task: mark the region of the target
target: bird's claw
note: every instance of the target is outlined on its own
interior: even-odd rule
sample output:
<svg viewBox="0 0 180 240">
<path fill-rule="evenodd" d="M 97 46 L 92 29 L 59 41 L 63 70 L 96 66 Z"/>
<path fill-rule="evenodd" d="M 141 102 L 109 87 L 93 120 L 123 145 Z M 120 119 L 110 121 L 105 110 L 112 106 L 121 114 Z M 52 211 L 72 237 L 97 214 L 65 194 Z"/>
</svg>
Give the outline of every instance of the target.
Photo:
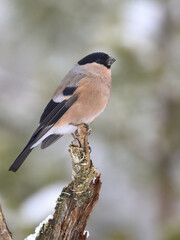
<svg viewBox="0 0 180 240">
<path fill-rule="evenodd" d="M 92 149 L 89 145 L 89 153 L 93 152 L 92 151 Z"/>
</svg>

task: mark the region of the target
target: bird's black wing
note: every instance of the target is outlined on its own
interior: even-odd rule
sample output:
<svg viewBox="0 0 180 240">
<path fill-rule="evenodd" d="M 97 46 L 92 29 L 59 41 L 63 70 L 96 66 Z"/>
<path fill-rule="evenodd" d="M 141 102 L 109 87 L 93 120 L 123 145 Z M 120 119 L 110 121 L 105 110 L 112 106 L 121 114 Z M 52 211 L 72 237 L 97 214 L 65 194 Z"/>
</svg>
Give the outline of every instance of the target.
<svg viewBox="0 0 180 240">
<path fill-rule="evenodd" d="M 39 126 L 38 127 L 34 133 L 26 146 L 14 162 L 9 169 L 9 171 L 14 171 L 15 173 L 22 164 L 32 150 L 32 145 L 36 143 L 42 136 L 50 130 L 53 126 L 65 113 L 73 104 L 76 100 L 77 102 L 78 96 L 76 95 L 72 95 L 70 98 L 59 103 L 57 103 L 51 102 L 54 100 L 51 100 L 45 109 L 41 117 Z"/>
<path fill-rule="evenodd" d="M 65 113 L 74 102 L 75 101 L 77 96 L 73 96 L 74 91 L 77 89 L 77 85 L 76 87 L 66 87 L 63 91 L 62 95 L 64 98 L 64 100 L 60 102 L 57 102 L 53 101 L 53 99 L 50 101 L 44 110 L 44 111 L 40 119 L 40 125 L 46 119 L 51 112 L 53 112 L 52 115 L 54 114 L 54 110 L 56 113 L 60 108 L 61 110 L 61 112 L 57 115 L 60 116 L 58 119 Z M 52 121 L 56 122 L 56 118 Z M 67 98 L 68 97 L 70 98 Z"/>
</svg>

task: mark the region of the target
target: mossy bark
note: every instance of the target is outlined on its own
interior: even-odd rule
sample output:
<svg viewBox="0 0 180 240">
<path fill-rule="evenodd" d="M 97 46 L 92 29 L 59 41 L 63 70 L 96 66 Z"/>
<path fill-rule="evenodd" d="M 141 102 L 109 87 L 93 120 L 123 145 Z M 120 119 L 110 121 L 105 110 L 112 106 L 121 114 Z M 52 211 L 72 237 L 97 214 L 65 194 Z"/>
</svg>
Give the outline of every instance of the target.
<svg viewBox="0 0 180 240">
<path fill-rule="evenodd" d="M 84 233 L 88 218 L 99 198 L 99 193 L 101 186 L 100 176 L 96 171 L 90 159 L 90 155 L 88 141 L 88 135 L 90 131 L 86 125 L 83 124 L 78 127 L 77 134 L 77 138 L 70 144 L 69 150 L 72 160 L 72 177 L 73 181 L 69 185 L 63 189 L 61 194 L 57 200 L 57 202 L 54 213 L 53 218 L 49 220 L 47 224 L 44 224 L 35 240 L 51 240 L 55 239 L 60 240 L 84 240 L 87 238 L 86 233 Z"/>
</svg>

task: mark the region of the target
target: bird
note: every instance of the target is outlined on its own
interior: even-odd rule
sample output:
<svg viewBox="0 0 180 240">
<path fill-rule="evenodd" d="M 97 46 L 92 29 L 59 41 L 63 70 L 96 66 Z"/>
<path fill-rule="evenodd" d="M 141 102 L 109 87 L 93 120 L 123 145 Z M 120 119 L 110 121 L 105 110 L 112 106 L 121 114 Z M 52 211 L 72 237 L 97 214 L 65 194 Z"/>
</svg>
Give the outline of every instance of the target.
<svg viewBox="0 0 180 240">
<path fill-rule="evenodd" d="M 45 108 L 40 118 L 39 125 L 25 147 L 10 167 L 9 171 L 16 172 L 30 153 L 37 145 L 41 144 L 41 149 L 45 149 L 58 140 L 65 134 L 73 134 L 77 129 L 78 125 L 83 123 L 88 125 L 98 116 L 103 112 L 107 105 L 109 100 L 111 88 L 111 66 L 116 60 L 114 58 L 103 52 L 95 52 L 86 56 L 77 62 L 69 72 L 65 76 L 56 90 L 51 99 Z"/>
</svg>

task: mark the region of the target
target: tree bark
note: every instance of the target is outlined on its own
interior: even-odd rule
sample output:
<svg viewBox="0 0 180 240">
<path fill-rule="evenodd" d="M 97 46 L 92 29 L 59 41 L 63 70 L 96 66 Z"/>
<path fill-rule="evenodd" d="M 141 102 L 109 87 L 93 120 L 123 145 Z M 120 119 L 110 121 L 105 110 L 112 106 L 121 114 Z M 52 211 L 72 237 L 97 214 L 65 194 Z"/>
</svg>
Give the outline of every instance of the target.
<svg viewBox="0 0 180 240">
<path fill-rule="evenodd" d="M 48 223 L 43 225 L 36 239 L 37 240 L 54 240 L 52 239 L 61 240 L 85 240 L 87 237 L 87 233 L 84 231 L 87 223 L 88 218 L 99 198 L 99 193 L 101 186 L 100 176 L 96 171 L 91 161 L 90 156 L 88 140 L 87 136 L 90 131 L 87 126 L 83 124 L 78 127 L 77 132 L 77 136 L 75 140 L 70 144 L 69 150 L 72 160 L 72 177 L 73 181 L 69 185 L 63 189 L 61 194 L 57 200 L 57 202 L 54 213 L 53 218 L 48 221 Z"/>
<path fill-rule="evenodd" d="M 8 228 L 3 214 L 2 209 L 0 204 L 0 240 L 12 240 L 11 233 Z"/>
</svg>

